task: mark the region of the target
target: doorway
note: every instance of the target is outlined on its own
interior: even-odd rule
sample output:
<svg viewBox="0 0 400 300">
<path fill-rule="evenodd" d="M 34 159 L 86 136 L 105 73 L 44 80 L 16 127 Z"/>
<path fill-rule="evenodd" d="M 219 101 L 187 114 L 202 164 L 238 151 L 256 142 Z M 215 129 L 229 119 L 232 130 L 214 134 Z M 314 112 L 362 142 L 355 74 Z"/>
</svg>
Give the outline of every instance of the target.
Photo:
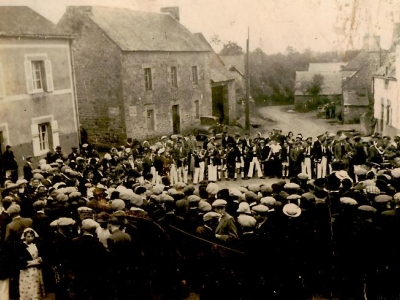
<svg viewBox="0 0 400 300">
<path fill-rule="evenodd" d="M 150 131 L 154 131 L 155 129 L 155 123 L 154 114 L 154 110 L 147 110 L 147 129 Z"/>
<path fill-rule="evenodd" d="M 5 147 L 4 146 L 4 136 L 3 131 L 0 131 L 0 186 L 2 186 L 4 182 L 5 175 L 4 171 L 5 172 L 3 165 L 3 152 Z"/>
<path fill-rule="evenodd" d="M 173 129 L 173 133 L 175 134 L 179 134 L 180 132 L 180 118 L 179 109 L 179 105 L 173 105 L 172 108 L 172 113 Z"/>
</svg>

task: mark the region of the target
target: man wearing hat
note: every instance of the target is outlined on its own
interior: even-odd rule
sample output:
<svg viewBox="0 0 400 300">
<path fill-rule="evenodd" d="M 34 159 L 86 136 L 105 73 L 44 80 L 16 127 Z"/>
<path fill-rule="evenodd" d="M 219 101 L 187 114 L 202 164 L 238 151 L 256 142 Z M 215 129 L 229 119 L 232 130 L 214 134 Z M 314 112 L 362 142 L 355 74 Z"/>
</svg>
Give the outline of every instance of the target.
<svg viewBox="0 0 400 300">
<path fill-rule="evenodd" d="M 18 165 L 15 159 L 15 157 L 10 145 L 7 145 L 5 150 L 3 154 L 2 155 L 2 160 L 3 166 L 5 173 L 5 178 L 7 179 L 11 179 L 14 183 L 18 178 Z"/>
<path fill-rule="evenodd" d="M 108 284 L 108 273 L 103 271 L 109 269 L 110 262 L 108 256 L 107 250 L 103 246 L 101 242 L 95 237 L 96 229 L 100 226 L 97 222 L 91 219 L 86 219 L 82 221 L 81 228 L 81 236 L 77 237 L 72 240 L 72 246 L 70 249 L 70 268 L 71 268 L 74 280 L 75 293 L 84 299 L 105 299 L 110 297 L 107 296 L 107 291 L 111 288 Z M 90 254 L 90 259 L 85 255 L 81 255 L 85 253 Z"/>
<path fill-rule="evenodd" d="M 221 217 L 215 231 L 215 237 L 221 241 L 228 243 L 238 239 L 238 232 L 233 217 L 226 212 L 226 207 L 227 203 L 225 200 L 217 199 L 212 204 L 213 209 L 216 213 L 221 214 Z"/>
<path fill-rule="evenodd" d="M 300 141 L 296 141 L 290 151 L 289 157 L 290 161 L 289 166 L 290 167 L 289 171 L 289 175 L 292 176 L 296 176 L 301 172 L 302 164 L 304 157 L 302 145 Z"/>
<path fill-rule="evenodd" d="M 25 228 L 32 227 L 32 219 L 30 218 L 22 218 L 20 215 L 21 210 L 19 205 L 17 204 L 13 204 L 7 209 L 7 213 L 12 217 L 12 221 L 6 226 L 6 230 L 5 239 L 8 242 L 16 242 L 20 241 L 20 239 L 21 235 Z"/>
<path fill-rule="evenodd" d="M 26 157 L 26 161 L 24 166 L 23 169 L 24 179 L 25 179 L 29 182 L 33 177 L 32 156 L 31 157 L 30 155 Z"/>
</svg>

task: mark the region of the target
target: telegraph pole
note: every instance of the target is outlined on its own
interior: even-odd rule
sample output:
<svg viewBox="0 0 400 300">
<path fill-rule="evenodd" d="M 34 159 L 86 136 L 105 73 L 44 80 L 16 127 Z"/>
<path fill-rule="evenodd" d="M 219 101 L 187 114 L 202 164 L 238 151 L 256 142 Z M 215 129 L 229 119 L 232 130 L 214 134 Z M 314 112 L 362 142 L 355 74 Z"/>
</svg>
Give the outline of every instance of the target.
<svg viewBox="0 0 400 300">
<path fill-rule="evenodd" d="M 245 112 L 245 128 L 247 132 L 250 130 L 250 115 L 249 117 L 250 111 L 250 79 L 249 60 L 249 27 L 248 29 L 248 33 L 246 55 L 246 93 Z"/>
</svg>

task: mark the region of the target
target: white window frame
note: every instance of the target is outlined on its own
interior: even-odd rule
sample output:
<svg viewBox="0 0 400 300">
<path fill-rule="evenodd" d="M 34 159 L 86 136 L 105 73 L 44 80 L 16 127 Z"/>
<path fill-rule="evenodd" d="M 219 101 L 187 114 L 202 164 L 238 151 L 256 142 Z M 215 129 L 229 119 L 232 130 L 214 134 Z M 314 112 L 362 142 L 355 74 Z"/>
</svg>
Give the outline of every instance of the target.
<svg viewBox="0 0 400 300">
<path fill-rule="evenodd" d="M 42 124 L 38 124 L 39 140 L 39 147 L 41 151 L 48 151 L 50 150 L 49 145 L 49 127 L 51 126 L 50 123 L 40 123 Z"/>
<path fill-rule="evenodd" d="M 44 85 L 46 84 L 45 80 L 44 67 L 44 61 L 42 60 L 33 60 L 31 61 L 32 67 L 32 74 L 33 88 L 33 92 L 35 93 L 44 92 Z M 40 87 L 38 87 L 38 83 L 40 83 Z"/>
<path fill-rule="evenodd" d="M 58 146 L 60 146 L 59 132 L 58 127 L 58 122 L 55 120 L 53 115 L 49 115 L 47 116 L 43 116 L 32 119 L 31 128 L 32 139 L 33 155 L 35 157 L 44 155 L 53 148 L 54 150 Z M 49 130 L 47 133 L 47 148 L 43 148 L 41 144 L 42 144 L 39 127 L 39 126 L 43 124 L 48 124 L 47 129 L 51 129 L 51 132 Z M 51 146 L 49 139 L 51 133 L 52 144 Z"/>
<path fill-rule="evenodd" d="M 51 61 L 47 57 L 47 53 L 41 53 L 39 54 L 26 54 L 24 64 L 25 69 L 26 85 L 28 94 L 34 94 L 46 92 L 53 92 L 54 90 L 53 74 L 52 69 L 52 65 Z M 37 88 L 36 83 L 38 79 L 36 76 L 36 71 L 34 70 L 35 62 L 41 62 L 41 67 L 42 69 L 40 73 L 41 79 L 40 77 L 41 83 L 41 88 Z"/>
</svg>

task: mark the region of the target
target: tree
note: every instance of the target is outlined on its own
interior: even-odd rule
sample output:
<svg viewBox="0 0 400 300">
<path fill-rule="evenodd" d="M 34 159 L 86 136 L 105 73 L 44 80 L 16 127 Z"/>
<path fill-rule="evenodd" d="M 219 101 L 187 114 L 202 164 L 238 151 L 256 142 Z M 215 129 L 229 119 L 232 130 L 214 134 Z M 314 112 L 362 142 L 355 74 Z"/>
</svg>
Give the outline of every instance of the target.
<svg viewBox="0 0 400 300">
<path fill-rule="evenodd" d="M 221 42 L 220 38 L 218 34 L 213 34 L 210 39 L 210 44 L 214 44 L 218 46 Z"/>
<path fill-rule="evenodd" d="M 306 90 L 308 94 L 314 97 L 314 98 L 317 97 L 322 90 L 322 86 L 324 81 L 324 77 L 320 74 L 315 74 L 310 82 L 309 82 Z"/>
<path fill-rule="evenodd" d="M 224 44 L 222 49 L 219 54 L 222 55 L 243 55 L 244 52 L 243 51 L 242 47 L 240 46 L 235 42 L 233 42 L 229 41 L 228 44 Z"/>
</svg>

